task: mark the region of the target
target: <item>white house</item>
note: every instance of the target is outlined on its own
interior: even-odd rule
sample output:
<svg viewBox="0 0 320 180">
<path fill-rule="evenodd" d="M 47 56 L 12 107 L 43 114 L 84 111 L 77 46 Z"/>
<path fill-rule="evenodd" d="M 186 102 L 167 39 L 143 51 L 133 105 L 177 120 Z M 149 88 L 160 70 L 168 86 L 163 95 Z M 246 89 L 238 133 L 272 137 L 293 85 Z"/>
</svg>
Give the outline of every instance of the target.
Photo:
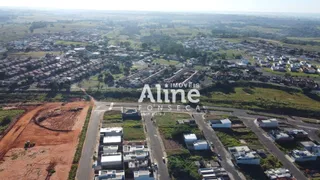
<svg viewBox="0 0 320 180">
<path fill-rule="evenodd" d="M 303 141 L 299 143 L 305 148 L 303 149 L 305 149 L 309 151 L 311 151 L 312 147 L 316 146 L 316 144 L 311 141 Z"/>
<path fill-rule="evenodd" d="M 100 135 L 105 136 L 122 136 L 123 132 L 123 128 L 121 127 L 111 127 L 109 128 L 101 128 L 100 131 Z"/>
<path fill-rule="evenodd" d="M 117 180 L 122 180 L 124 178 L 125 174 L 124 170 L 100 170 L 98 176 L 94 179 L 97 180 L 104 180 L 108 179 Z"/>
<path fill-rule="evenodd" d="M 258 155 L 255 151 L 250 150 L 248 146 L 235 146 L 237 147 L 232 147 L 228 148 L 229 151 L 233 157 L 237 164 L 242 164 L 259 165 L 260 163 L 260 159 Z"/>
<path fill-rule="evenodd" d="M 277 119 L 266 119 L 268 120 L 264 119 L 257 119 L 258 125 L 262 128 L 277 128 L 279 125 Z"/>
<path fill-rule="evenodd" d="M 313 154 L 306 150 L 293 150 L 290 154 L 293 159 L 297 162 L 313 161 L 315 161 L 317 158 L 317 156 Z"/>
<path fill-rule="evenodd" d="M 118 167 L 122 167 L 123 163 L 122 157 L 122 153 L 113 153 L 109 154 L 105 154 L 101 155 L 101 166 L 104 167 L 110 167 L 114 168 Z"/>
<path fill-rule="evenodd" d="M 230 120 L 228 119 L 224 119 L 220 120 L 210 120 L 211 127 L 214 128 L 231 128 L 232 124 Z"/>
<path fill-rule="evenodd" d="M 188 143 L 186 144 L 191 143 L 192 143 L 198 140 L 197 139 L 197 138 L 195 134 L 184 134 L 184 139 L 185 143 Z"/>
<path fill-rule="evenodd" d="M 122 137 L 120 136 L 106 136 L 104 137 L 103 138 L 103 145 L 120 145 L 122 141 Z"/>
<path fill-rule="evenodd" d="M 291 179 L 292 177 L 292 175 L 288 169 L 280 168 L 276 168 L 278 169 L 270 169 L 264 172 L 269 179 L 272 180 L 283 179 L 281 178 L 287 179 Z"/>
<path fill-rule="evenodd" d="M 312 147 L 310 152 L 311 152 L 315 155 L 319 157 L 320 157 L 320 145 L 316 145 Z"/>
<path fill-rule="evenodd" d="M 209 145 L 207 141 L 203 140 L 198 140 L 193 143 L 194 147 L 194 150 L 208 150 L 209 149 Z"/>
<path fill-rule="evenodd" d="M 114 153 L 116 153 L 118 151 L 119 147 L 118 145 L 112 145 L 108 146 L 103 146 L 103 154 Z"/>
</svg>

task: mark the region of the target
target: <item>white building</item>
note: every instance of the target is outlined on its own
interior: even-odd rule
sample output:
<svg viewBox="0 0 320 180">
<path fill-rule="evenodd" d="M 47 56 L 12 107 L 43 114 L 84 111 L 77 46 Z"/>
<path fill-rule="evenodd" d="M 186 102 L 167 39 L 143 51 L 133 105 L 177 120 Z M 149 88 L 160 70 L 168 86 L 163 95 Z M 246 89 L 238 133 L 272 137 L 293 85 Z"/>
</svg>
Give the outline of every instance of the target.
<svg viewBox="0 0 320 180">
<path fill-rule="evenodd" d="M 270 180 L 285 179 L 291 179 L 292 177 L 292 175 L 288 169 L 280 168 L 276 168 L 278 169 L 270 169 L 264 172 L 266 175 Z"/>
<path fill-rule="evenodd" d="M 221 179 L 219 178 L 225 179 L 223 178 L 229 179 L 229 177 L 227 171 L 223 168 L 217 167 L 219 168 L 202 168 L 198 169 L 198 173 L 202 176 L 203 180 L 216 179 Z"/>
<path fill-rule="evenodd" d="M 317 158 L 317 156 L 313 154 L 306 150 L 293 150 L 290 154 L 293 159 L 297 162 L 313 161 L 315 161 Z"/>
<path fill-rule="evenodd" d="M 186 144 L 192 143 L 198 140 L 197 139 L 197 138 L 195 134 L 184 134 L 184 140 Z"/>
<path fill-rule="evenodd" d="M 230 120 L 228 119 L 224 119 L 220 120 L 210 120 L 211 127 L 214 128 L 231 128 L 232 124 Z"/>
<path fill-rule="evenodd" d="M 295 140 L 294 139 L 293 137 L 284 132 L 276 130 L 273 130 L 269 133 L 270 135 L 273 139 L 274 140 L 278 142 L 291 141 Z"/>
<path fill-rule="evenodd" d="M 118 145 L 112 145 L 108 146 L 103 146 L 103 154 L 114 153 L 116 153 L 118 151 L 119 147 Z"/>
<path fill-rule="evenodd" d="M 309 151 L 310 151 L 313 149 L 311 148 L 317 145 L 311 141 L 303 141 L 299 143 L 305 148 L 303 149 L 305 149 Z"/>
<path fill-rule="evenodd" d="M 316 156 L 320 157 L 320 145 L 316 145 L 312 147 L 310 152 L 311 152 Z"/>
<path fill-rule="evenodd" d="M 193 143 L 194 147 L 194 150 L 208 150 L 209 149 L 209 145 L 207 141 L 203 140 L 198 140 Z"/>
<path fill-rule="evenodd" d="M 122 180 L 124 178 L 125 174 L 124 170 L 101 170 L 100 172 L 99 170 L 99 175 L 95 177 L 95 180 L 109 180 L 107 179 L 116 180 Z"/>
<path fill-rule="evenodd" d="M 260 159 L 258 155 L 255 151 L 250 150 L 248 146 L 235 146 L 237 147 L 232 147 L 228 148 L 229 151 L 233 157 L 237 164 L 246 164 L 259 165 L 260 163 Z"/>
<path fill-rule="evenodd" d="M 106 136 L 104 137 L 103 138 L 103 145 L 120 145 L 122 141 L 122 137 L 120 136 Z"/>
<path fill-rule="evenodd" d="M 104 167 L 110 167 L 114 168 L 118 167 L 122 167 L 123 163 L 122 158 L 122 153 L 113 153 L 109 154 L 105 154 L 101 155 L 101 166 Z"/>
<path fill-rule="evenodd" d="M 100 135 L 105 136 L 122 136 L 123 132 L 123 128 L 121 127 L 112 127 L 110 128 L 101 128 L 100 131 Z"/>
<path fill-rule="evenodd" d="M 277 119 L 269 119 L 265 120 L 261 119 L 257 119 L 257 121 L 260 127 L 263 128 L 277 128 L 279 125 Z"/>
<path fill-rule="evenodd" d="M 308 137 L 308 133 L 305 131 L 301 129 L 289 129 L 291 130 L 287 130 L 287 132 L 290 136 L 291 135 L 296 138 L 303 138 Z"/>
</svg>

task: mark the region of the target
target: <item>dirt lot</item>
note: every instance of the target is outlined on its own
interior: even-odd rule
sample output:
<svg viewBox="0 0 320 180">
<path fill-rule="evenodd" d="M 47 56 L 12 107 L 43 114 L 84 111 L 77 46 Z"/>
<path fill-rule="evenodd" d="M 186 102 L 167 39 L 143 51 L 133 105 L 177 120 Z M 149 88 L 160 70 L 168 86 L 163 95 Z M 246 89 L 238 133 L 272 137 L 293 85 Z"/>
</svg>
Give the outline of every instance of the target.
<svg viewBox="0 0 320 180">
<path fill-rule="evenodd" d="M 25 179 L 29 180 L 46 179 L 58 180 L 63 179 L 67 179 L 75 151 L 78 141 L 78 137 L 81 131 L 89 106 L 86 102 L 73 102 L 68 104 L 56 103 L 48 103 L 38 107 L 26 113 L 14 126 L 0 142 L 0 159 L 3 159 L 0 163 L 0 179 Z M 24 148 L 25 141 L 29 141 L 36 144 L 35 146 L 26 150 Z M 48 176 L 48 172 L 50 169 L 54 169 L 52 176 Z"/>
</svg>

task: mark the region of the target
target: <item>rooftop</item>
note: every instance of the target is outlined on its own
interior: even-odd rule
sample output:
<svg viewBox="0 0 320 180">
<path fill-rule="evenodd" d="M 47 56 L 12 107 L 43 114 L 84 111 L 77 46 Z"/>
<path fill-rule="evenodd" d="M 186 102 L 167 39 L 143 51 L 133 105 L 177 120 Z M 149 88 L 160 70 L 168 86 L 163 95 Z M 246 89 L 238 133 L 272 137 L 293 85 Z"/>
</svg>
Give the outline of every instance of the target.
<svg viewBox="0 0 320 180">
<path fill-rule="evenodd" d="M 103 139 L 103 143 L 121 143 L 121 136 L 105 136 Z"/>
<path fill-rule="evenodd" d="M 184 134 L 184 139 L 189 140 L 197 140 L 197 138 L 195 134 Z"/>
<path fill-rule="evenodd" d="M 102 128 L 100 129 L 100 133 L 104 133 L 113 132 L 119 133 L 123 131 L 123 128 L 121 127 L 113 127 L 109 128 Z"/>
<path fill-rule="evenodd" d="M 101 162 L 121 162 L 122 160 L 122 153 L 113 153 L 111 154 L 105 154 L 101 155 Z"/>
</svg>

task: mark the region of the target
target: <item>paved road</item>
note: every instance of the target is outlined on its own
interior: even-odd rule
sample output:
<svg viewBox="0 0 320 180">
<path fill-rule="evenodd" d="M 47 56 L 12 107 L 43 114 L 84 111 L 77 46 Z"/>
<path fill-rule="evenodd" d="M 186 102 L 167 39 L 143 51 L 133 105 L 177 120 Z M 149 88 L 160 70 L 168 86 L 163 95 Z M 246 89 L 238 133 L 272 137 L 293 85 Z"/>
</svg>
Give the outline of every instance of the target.
<svg viewBox="0 0 320 180">
<path fill-rule="evenodd" d="M 282 162 L 283 166 L 289 170 L 293 175 L 296 179 L 301 180 L 307 180 L 307 179 L 303 174 L 292 162 L 287 159 L 285 155 L 274 143 L 274 142 L 267 138 L 262 129 L 261 129 L 255 124 L 254 119 L 250 118 L 242 118 L 243 121 L 245 125 L 251 129 L 257 136 L 262 144 L 264 144 L 273 155 Z"/>
<path fill-rule="evenodd" d="M 232 174 L 232 175 L 235 180 L 240 180 L 244 178 L 242 177 L 241 179 L 241 177 L 234 166 L 232 164 L 230 155 L 225 149 L 223 145 L 218 138 L 212 128 L 211 128 L 207 125 L 203 119 L 201 114 L 193 114 L 193 116 L 195 119 L 199 127 L 203 132 L 205 137 L 208 141 L 213 143 L 215 151 L 216 152 L 220 154 L 222 159 L 221 164 L 225 169 L 227 171 Z"/>
<path fill-rule="evenodd" d="M 100 120 L 105 112 L 102 110 L 97 110 L 97 108 L 92 111 L 90 121 L 89 123 L 87 132 L 86 137 L 82 151 L 82 154 L 80 160 L 76 179 L 81 180 L 89 180 L 93 178 L 93 171 L 92 166 L 94 150 L 96 146 L 96 142 L 97 134 L 99 130 Z"/>
<path fill-rule="evenodd" d="M 165 157 L 164 153 L 164 149 L 162 148 L 161 143 L 156 131 L 157 131 L 155 126 L 151 120 L 152 116 L 151 113 L 150 115 L 146 115 L 143 117 L 144 121 L 144 123 L 146 126 L 146 131 L 147 135 L 149 138 L 150 146 L 152 155 L 158 165 L 158 170 L 156 175 L 158 174 L 159 179 L 162 180 L 166 180 L 171 179 L 169 176 L 168 170 L 166 164 L 162 162 L 162 157 Z"/>
</svg>

